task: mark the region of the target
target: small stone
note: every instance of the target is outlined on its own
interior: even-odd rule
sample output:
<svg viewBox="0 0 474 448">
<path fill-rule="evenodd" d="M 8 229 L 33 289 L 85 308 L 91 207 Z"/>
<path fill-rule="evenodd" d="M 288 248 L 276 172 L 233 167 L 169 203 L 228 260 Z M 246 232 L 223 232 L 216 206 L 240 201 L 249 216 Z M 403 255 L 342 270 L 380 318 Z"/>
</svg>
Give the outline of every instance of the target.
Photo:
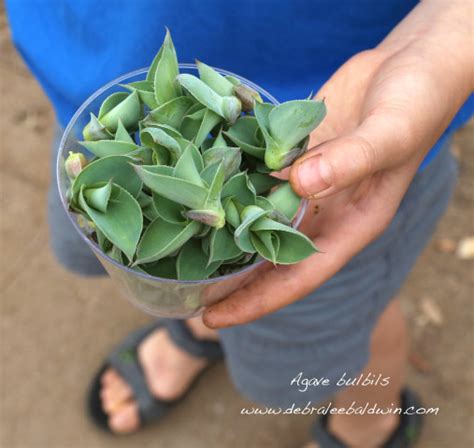
<svg viewBox="0 0 474 448">
<path fill-rule="evenodd" d="M 465 260 L 469 260 L 474 258 L 474 237 L 472 236 L 462 238 L 457 247 L 456 254 L 458 258 Z"/>
<path fill-rule="evenodd" d="M 427 320 L 428 322 L 433 324 L 437 326 L 441 326 L 444 322 L 444 318 L 441 310 L 437 304 L 430 298 L 424 298 L 421 303 L 420 306 L 423 315 Z"/>
<path fill-rule="evenodd" d="M 415 323 L 418 328 L 423 329 L 429 323 L 428 320 L 425 315 L 416 315 L 414 319 Z"/>
<path fill-rule="evenodd" d="M 453 239 L 447 238 L 442 238 L 436 241 L 436 246 L 439 251 L 443 253 L 454 253 L 456 250 L 457 245 L 455 241 Z"/>
</svg>

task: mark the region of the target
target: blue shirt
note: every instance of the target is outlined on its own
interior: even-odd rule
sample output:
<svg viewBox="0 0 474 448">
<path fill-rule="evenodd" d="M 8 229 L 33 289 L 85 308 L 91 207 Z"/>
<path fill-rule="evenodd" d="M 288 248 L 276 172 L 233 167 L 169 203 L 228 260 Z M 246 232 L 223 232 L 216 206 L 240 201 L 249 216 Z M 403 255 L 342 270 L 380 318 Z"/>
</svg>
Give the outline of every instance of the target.
<svg viewBox="0 0 474 448">
<path fill-rule="evenodd" d="M 311 91 L 316 92 L 338 67 L 357 52 L 375 47 L 390 31 L 418 2 L 414 0 L 290 0 L 242 0 L 232 2 L 217 0 L 7 0 L 6 5 L 15 45 L 53 103 L 60 123 L 65 126 L 81 103 L 100 86 L 122 74 L 149 65 L 163 40 L 165 25 L 170 28 L 180 62 L 192 62 L 196 58 L 214 66 L 221 67 L 241 75 L 260 85 L 281 101 L 307 97 Z M 474 102 L 472 96 L 426 159 L 424 165 L 433 157 L 450 133 L 467 120 L 472 112 Z"/>
</svg>

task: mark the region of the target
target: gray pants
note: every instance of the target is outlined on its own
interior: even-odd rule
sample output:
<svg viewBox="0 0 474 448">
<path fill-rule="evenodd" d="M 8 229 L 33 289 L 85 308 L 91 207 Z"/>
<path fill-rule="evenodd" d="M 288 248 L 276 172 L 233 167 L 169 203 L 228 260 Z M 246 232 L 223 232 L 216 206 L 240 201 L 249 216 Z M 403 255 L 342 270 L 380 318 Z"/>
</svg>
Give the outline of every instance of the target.
<svg viewBox="0 0 474 448">
<path fill-rule="evenodd" d="M 419 255 L 429 240 L 438 221 L 447 207 L 457 176 L 457 167 L 447 144 L 426 169 L 416 175 L 392 222 L 383 234 L 349 262 L 345 267 L 326 283 L 302 300 L 252 323 L 221 330 L 220 334 L 228 368 L 235 386 L 250 399 L 272 406 L 304 405 L 309 401 L 316 403 L 326 399 L 337 390 L 337 380 L 344 374 L 348 377 L 354 377 L 363 369 L 369 358 L 370 336 L 379 316 L 400 288 Z M 82 275 L 106 275 L 104 270 L 91 251 L 75 231 L 61 205 L 55 181 L 49 193 L 49 219 L 52 247 L 59 261 L 67 268 Z M 310 388 L 303 393 L 289 383 L 300 371 L 307 378 L 329 377 L 331 386 Z"/>
</svg>

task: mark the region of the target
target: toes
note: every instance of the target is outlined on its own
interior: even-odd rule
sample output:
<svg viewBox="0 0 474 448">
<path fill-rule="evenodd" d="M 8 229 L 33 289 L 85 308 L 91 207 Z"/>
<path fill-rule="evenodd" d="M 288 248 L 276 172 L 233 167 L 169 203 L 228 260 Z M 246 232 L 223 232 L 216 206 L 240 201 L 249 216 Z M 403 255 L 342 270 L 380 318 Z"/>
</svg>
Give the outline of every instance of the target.
<svg viewBox="0 0 474 448">
<path fill-rule="evenodd" d="M 101 384 L 104 385 L 110 384 L 120 379 L 120 377 L 116 370 L 112 368 L 109 368 L 102 374 L 101 379 Z"/>
<path fill-rule="evenodd" d="M 106 413 L 112 413 L 119 408 L 121 404 L 134 396 L 129 385 L 120 377 L 116 371 L 109 369 L 104 375 L 104 377 L 107 373 L 107 378 L 104 379 L 100 393 L 100 396 L 103 408 Z"/>
<path fill-rule="evenodd" d="M 114 412 L 121 407 L 123 403 L 133 398 L 132 394 L 128 391 L 121 389 L 116 392 L 111 391 L 108 389 L 101 391 L 100 396 L 103 410 L 107 413 L 110 414 Z"/>
<path fill-rule="evenodd" d="M 121 434 L 130 433 L 136 431 L 139 427 L 139 412 L 136 402 L 132 399 L 133 395 L 130 387 L 118 373 L 115 369 L 109 368 L 104 373 L 101 378 L 102 387 L 100 393 L 103 409 L 109 416 L 109 427 L 113 432 Z"/>
<path fill-rule="evenodd" d="M 111 384 L 107 386 L 108 390 L 110 387 L 111 393 L 116 394 L 122 396 L 131 396 L 132 394 L 132 390 L 128 383 L 120 376 L 117 376 L 117 377 Z"/>
<path fill-rule="evenodd" d="M 115 433 L 122 434 L 134 432 L 138 430 L 139 426 L 139 414 L 138 407 L 135 401 L 129 401 L 121 406 L 119 410 L 110 416 L 108 421 L 110 429 Z"/>
</svg>

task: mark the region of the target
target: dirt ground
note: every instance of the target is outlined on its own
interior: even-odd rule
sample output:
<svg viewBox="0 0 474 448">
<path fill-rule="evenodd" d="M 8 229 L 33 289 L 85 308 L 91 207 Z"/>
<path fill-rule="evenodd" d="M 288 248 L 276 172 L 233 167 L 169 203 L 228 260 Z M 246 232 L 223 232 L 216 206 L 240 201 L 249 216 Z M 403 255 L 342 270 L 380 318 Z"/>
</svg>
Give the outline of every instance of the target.
<svg viewBox="0 0 474 448">
<path fill-rule="evenodd" d="M 161 423 L 132 437 L 114 438 L 99 432 L 89 423 L 84 412 L 84 394 L 91 376 L 112 345 L 131 329 L 146 322 L 150 319 L 121 299 L 108 279 L 84 280 L 63 270 L 49 251 L 45 206 L 49 177 L 49 154 L 54 118 L 48 101 L 11 46 L 5 18 L 0 7 L 0 96 L 1 262 L 0 281 L 2 294 L 1 309 L 0 447 L 5 448 L 116 448 L 125 447 L 158 448 L 267 447 L 276 448 L 297 447 L 307 439 L 312 417 L 274 416 L 247 417 L 239 414 L 241 407 L 249 403 L 236 392 L 223 365 L 216 366 L 199 384 L 188 400 Z M 474 235 L 473 215 L 474 191 L 474 125 L 458 132 L 455 142 L 455 152 L 460 161 L 460 180 L 454 198 L 432 241 L 421 257 L 401 294 L 409 318 L 412 340 L 411 364 L 408 382 L 420 392 L 427 406 L 440 406 L 439 415 L 428 417 L 419 448 L 474 447 L 473 420 L 474 360 L 473 341 L 473 260 L 463 259 L 459 247 L 464 238 Z"/>
</svg>

